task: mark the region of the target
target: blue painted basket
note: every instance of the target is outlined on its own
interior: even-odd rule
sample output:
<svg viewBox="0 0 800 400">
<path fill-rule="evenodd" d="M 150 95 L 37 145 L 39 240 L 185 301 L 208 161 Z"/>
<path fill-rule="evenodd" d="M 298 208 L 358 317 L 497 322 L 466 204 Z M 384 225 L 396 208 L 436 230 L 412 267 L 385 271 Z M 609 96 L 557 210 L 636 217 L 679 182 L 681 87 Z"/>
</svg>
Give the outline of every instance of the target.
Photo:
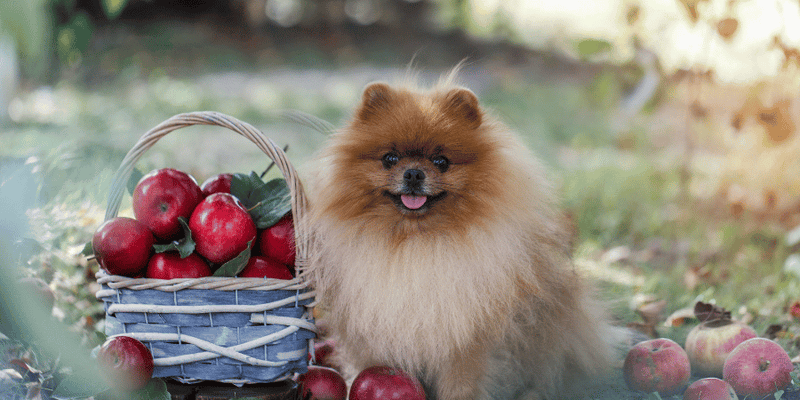
<svg viewBox="0 0 800 400">
<path fill-rule="evenodd" d="M 105 220 L 111 219 L 117 215 L 126 185 L 134 165 L 145 151 L 162 137 L 177 129 L 193 125 L 215 125 L 225 127 L 249 139 L 274 161 L 285 177 L 291 192 L 295 233 L 297 277 L 293 280 L 215 277 L 163 280 L 110 275 L 101 270 L 96 276 L 102 288 L 95 296 L 104 303 L 106 314 L 106 334 L 131 336 L 143 342 L 150 349 L 154 359 L 154 376 L 174 379 L 186 383 L 213 381 L 238 384 L 272 382 L 282 380 L 306 371 L 309 351 L 316 333 L 312 312 L 316 294 L 310 287 L 307 268 L 309 241 L 304 217 L 307 206 L 302 186 L 295 170 L 287 160 L 283 150 L 254 127 L 229 116 L 213 112 L 193 112 L 174 116 L 143 135 L 125 157 L 112 184 Z"/>
</svg>

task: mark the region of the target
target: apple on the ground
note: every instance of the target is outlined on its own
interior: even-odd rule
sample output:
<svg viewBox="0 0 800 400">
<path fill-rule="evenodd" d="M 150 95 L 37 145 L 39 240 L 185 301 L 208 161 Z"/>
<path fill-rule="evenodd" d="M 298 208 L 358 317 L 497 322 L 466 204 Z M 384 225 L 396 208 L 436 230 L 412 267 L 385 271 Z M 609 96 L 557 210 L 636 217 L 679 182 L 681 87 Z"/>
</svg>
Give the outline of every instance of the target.
<svg viewBox="0 0 800 400">
<path fill-rule="evenodd" d="M 335 340 L 331 339 L 326 339 L 326 340 L 314 343 L 313 351 L 314 355 L 313 359 L 315 365 L 329 367 L 333 368 L 333 365 L 331 361 L 331 357 L 334 351 L 335 345 Z M 309 354 L 309 360 L 311 360 L 311 354 Z"/>
<path fill-rule="evenodd" d="M 725 381 L 721 379 L 713 377 L 708 378 L 704 378 L 696 381 L 687 388 L 683 395 L 683 400 L 738 400 L 736 393 L 732 387 Z"/>
<path fill-rule="evenodd" d="M 623 365 L 623 375 L 626 383 L 630 389 L 648 393 L 657 392 L 662 396 L 668 396 L 680 393 L 687 387 L 690 376 L 690 363 L 687 355 L 683 348 L 675 342 L 666 338 L 657 338 L 638 343 L 629 350 Z"/>
<path fill-rule="evenodd" d="M 202 193 L 195 179 L 186 173 L 172 168 L 165 168 L 150 172 L 141 178 L 136 186 L 132 195 L 132 207 L 136 219 L 148 226 L 156 237 L 162 240 L 170 240 L 176 238 L 183 231 L 177 217 L 188 218 L 196 206 L 202 199 Z"/>
<path fill-rule="evenodd" d="M 425 400 L 426 398 L 424 390 L 419 380 L 400 369 L 387 366 L 374 366 L 365 369 L 358 374 L 351 385 L 350 391 L 349 400 Z"/>
<path fill-rule="evenodd" d="M 124 391 L 133 391 L 143 388 L 151 380 L 154 367 L 153 359 L 151 353 L 143 343 L 128 336 L 113 336 L 106 340 L 101 346 L 98 352 L 97 357 L 103 376 L 111 387 Z"/>
<path fill-rule="evenodd" d="M 92 239 L 92 246 L 94 254 L 100 266 L 110 274 L 132 277 L 139 275 L 143 272 L 153 251 L 153 246 L 155 239 L 150 229 L 144 224 L 134 219 L 125 217 L 116 217 L 104 222 L 95 232 Z"/>
<path fill-rule="evenodd" d="M 752 338 L 741 343 L 731 352 L 725 362 L 723 370 L 723 379 L 731 385 L 739 396 L 761 399 L 787 387 L 791 382 L 791 373 L 794 367 L 788 354 L 777 342 L 764 338 Z"/>
<path fill-rule="evenodd" d="M 686 339 L 685 346 L 692 368 L 693 373 L 698 376 L 709 377 L 722 377 L 723 368 L 725 360 L 737 345 L 748 339 L 758 336 L 754 329 L 744 323 L 727 319 L 719 319 L 699 324 L 690 331 Z"/>
<path fill-rule="evenodd" d="M 347 388 L 346 383 L 342 376 L 334 369 L 320 366 L 309 366 L 308 371 L 297 378 L 301 393 L 301 398 L 306 399 L 310 395 L 310 400 L 345 400 L 347 396 Z"/>
</svg>

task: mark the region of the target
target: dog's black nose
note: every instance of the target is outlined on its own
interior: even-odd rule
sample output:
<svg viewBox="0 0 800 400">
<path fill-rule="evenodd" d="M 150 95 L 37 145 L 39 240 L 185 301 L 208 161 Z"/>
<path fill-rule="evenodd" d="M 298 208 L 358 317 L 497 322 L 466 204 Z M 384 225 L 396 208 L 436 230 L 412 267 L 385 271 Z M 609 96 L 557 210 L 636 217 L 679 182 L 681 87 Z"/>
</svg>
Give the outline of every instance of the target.
<svg viewBox="0 0 800 400">
<path fill-rule="evenodd" d="M 412 187 L 416 187 L 420 185 L 425 178 L 424 172 L 418 169 L 409 169 L 404 172 L 404 181 L 408 186 Z"/>
</svg>

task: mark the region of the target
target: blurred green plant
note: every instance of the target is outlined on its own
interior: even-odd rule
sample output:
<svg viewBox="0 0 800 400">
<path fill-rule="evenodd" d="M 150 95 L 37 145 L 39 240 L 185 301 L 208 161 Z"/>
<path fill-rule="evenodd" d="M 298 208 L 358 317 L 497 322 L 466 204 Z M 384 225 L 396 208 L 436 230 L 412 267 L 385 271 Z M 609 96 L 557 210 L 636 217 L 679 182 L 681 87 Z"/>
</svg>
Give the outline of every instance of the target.
<svg viewBox="0 0 800 400">
<path fill-rule="evenodd" d="M 51 61 L 55 57 L 62 66 L 73 67 L 80 63 L 89 46 L 95 27 L 87 13 L 77 8 L 76 0 L 8 0 L 0 2 L 0 35 L 8 35 L 14 40 L 21 56 L 22 71 L 28 76 L 42 78 L 50 71 Z M 101 7 L 107 19 L 116 19 L 121 13 L 130 0 L 101 0 Z"/>
<path fill-rule="evenodd" d="M 51 5 L 54 0 L 8 0 L 0 2 L 0 35 L 8 35 L 13 39 L 21 56 L 23 69 L 33 76 L 41 76 L 47 69 L 52 47 L 51 40 L 54 23 Z"/>
</svg>

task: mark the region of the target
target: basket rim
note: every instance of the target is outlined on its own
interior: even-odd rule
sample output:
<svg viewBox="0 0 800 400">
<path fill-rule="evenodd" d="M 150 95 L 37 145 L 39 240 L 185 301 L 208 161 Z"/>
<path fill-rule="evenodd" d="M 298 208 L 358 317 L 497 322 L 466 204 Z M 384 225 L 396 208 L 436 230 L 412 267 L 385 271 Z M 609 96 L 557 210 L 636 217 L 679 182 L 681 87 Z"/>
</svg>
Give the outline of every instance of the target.
<svg viewBox="0 0 800 400">
<path fill-rule="evenodd" d="M 168 279 L 146 278 L 136 278 L 110 274 L 101 269 L 95 275 L 98 283 L 107 286 L 111 289 L 147 290 L 156 290 L 170 292 L 187 289 L 233 291 L 238 290 L 284 290 L 291 291 L 308 289 L 306 282 L 300 276 L 290 280 L 271 278 L 251 278 L 211 276 L 198 278 L 180 278 Z"/>
<path fill-rule="evenodd" d="M 294 167 L 289 161 L 283 149 L 262 132 L 251 125 L 234 117 L 216 111 L 195 111 L 175 115 L 165 120 L 142 135 L 128 152 L 116 172 L 110 189 L 104 222 L 117 216 L 125 192 L 125 188 L 135 165 L 147 150 L 151 148 L 156 142 L 168 134 L 178 129 L 196 125 L 208 125 L 226 128 L 248 139 L 270 158 L 280 170 L 290 189 L 291 203 L 295 236 L 295 270 L 297 274 L 293 280 L 281 280 L 290 284 L 286 286 L 302 285 L 307 286 L 310 282 L 308 255 L 311 238 L 307 224 L 306 212 L 308 205 L 303 187 L 298 174 Z M 213 280 L 227 280 L 234 279 L 240 282 L 247 279 L 264 282 L 263 278 L 207 277 Z M 142 278 L 114 277 L 114 282 L 122 282 L 128 279 L 141 279 Z M 110 277 L 115 275 L 105 274 Z M 155 281 L 166 281 L 153 279 Z"/>
</svg>

